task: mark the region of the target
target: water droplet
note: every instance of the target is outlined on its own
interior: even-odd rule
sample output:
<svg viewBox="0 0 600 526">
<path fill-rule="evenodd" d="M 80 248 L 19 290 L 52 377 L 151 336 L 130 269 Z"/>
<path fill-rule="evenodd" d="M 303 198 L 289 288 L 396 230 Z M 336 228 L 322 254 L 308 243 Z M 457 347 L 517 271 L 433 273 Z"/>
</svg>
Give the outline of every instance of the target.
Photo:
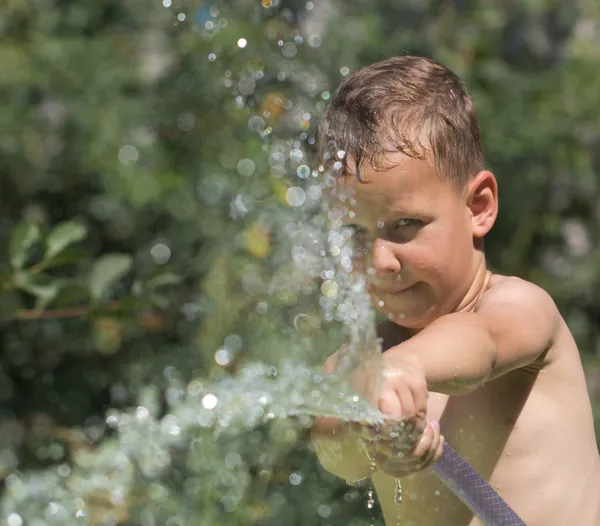
<svg viewBox="0 0 600 526">
<path fill-rule="evenodd" d="M 330 280 L 327 280 L 322 283 L 321 287 L 321 291 L 324 296 L 329 297 L 333 297 L 337 296 L 339 287 L 338 288 L 338 284 L 334 281 Z"/>
<path fill-rule="evenodd" d="M 297 174 L 300 178 L 304 179 L 308 178 L 311 172 L 309 167 L 308 166 L 303 164 L 304 165 L 300 165 L 297 169 Z"/>
<path fill-rule="evenodd" d="M 247 45 L 247 40 L 244 38 L 239 38 L 237 42 L 238 47 L 241 48 L 245 48 Z"/>
<path fill-rule="evenodd" d="M 300 187 L 290 187 L 286 193 L 286 199 L 289 204 L 294 207 L 298 207 L 303 205 L 306 199 L 306 192 Z"/>
<path fill-rule="evenodd" d="M 179 13 L 177 16 L 178 21 L 182 22 L 185 21 L 186 17 L 185 13 Z"/>
<path fill-rule="evenodd" d="M 303 157 L 303 152 L 299 149 L 294 149 L 290 152 L 289 156 L 292 161 L 296 163 L 300 163 L 302 161 Z"/>
<path fill-rule="evenodd" d="M 378 306 L 381 307 L 383 307 L 385 305 L 384 301 L 379 300 L 381 301 L 378 302 Z"/>
<path fill-rule="evenodd" d="M 238 83 L 238 90 L 240 94 L 246 96 L 251 95 L 254 91 L 256 86 L 255 81 L 251 78 L 242 78 Z"/>
<path fill-rule="evenodd" d="M 16 513 L 11 513 L 7 518 L 7 525 L 10 526 L 22 526 L 23 524 L 23 520 L 22 520 L 21 516 Z"/>
<path fill-rule="evenodd" d="M 218 402 L 218 398 L 213 394 L 209 393 L 204 396 L 201 401 L 201 405 L 206 409 L 212 410 L 216 407 Z"/>
<path fill-rule="evenodd" d="M 297 53 L 297 48 L 295 44 L 291 42 L 286 42 L 282 47 L 282 48 L 281 52 L 284 57 L 289 58 L 293 58 Z"/>
<path fill-rule="evenodd" d="M 330 516 L 331 514 L 331 508 L 328 506 L 324 505 L 320 505 L 317 511 L 320 517 L 326 518 Z"/>
<path fill-rule="evenodd" d="M 190 113 L 184 113 L 177 117 L 177 124 L 179 128 L 183 131 L 191 131 L 195 124 L 195 116 Z"/>
<path fill-rule="evenodd" d="M 132 145 L 125 145 L 121 147 L 118 153 L 118 158 L 121 163 L 125 165 L 132 164 L 138 161 L 139 157 L 139 153 L 136 147 Z"/>
<path fill-rule="evenodd" d="M 223 506 L 225 512 L 230 513 L 234 512 L 237 509 L 238 505 L 238 500 L 236 497 L 229 495 L 222 497 L 220 501 Z"/>
<path fill-rule="evenodd" d="M 150 253 L 154 260 L 156 264 L 162 265 L 168 262 L 171 256 L 171 251 L 169 247 L 165 244 L 159 243 L 152 247 Z"/>
<path fill-rule="evenodd" d="M 208 57 L 209 61 L 215 61 L 216 59 L 216 54 L 214 53 L 209 53 Z M 229 80 L 230 84 L 231 86 L 231 83 Z"/>
<path fill-rule="evenodd" d="M 136 409 L 135 414 L 136 418 L 140 421 L 145 420 L 149 417 L 150 414 L 148 409 L 144 406 L 138 406 Z"/>
<path fill-rule="evenodd" d="M 292 473 L 289 477 L 289 483 L 295 486 L 299 485 L 302 481 L 302 477 L 300 474 L 296 473 Z"/>
<path fill-rule="evenodd" d="M 381 228 L 380 229 L 384 227 L 384 222 L 382 221 L 378 221 L 377 224 L 377 228 Z"/>
<path fill-rule="evenodd" d="M 295 329 L 300 331 L 302 329 L 303 323 L 306 327 L 308 321 L 310 321 L 308 315 L 303 313 L 296 315 L 293 322 Z"/>
<path fill-rule="evenodd" d="M 232 352 L 234 353 L 239 351 L 242 347 L 243 342 L 240 336 L 236 334 L 229 334 L 224 340 L 224 346 Z"/>
<path fill-rule="evenodd" d="M 171 7 L 172 3 L 172 1 L 170 0 L 163 0 L 162 5 L 167 8 Z"/>
<path fill-rule="evenodd" d="M 341 69 L 340 67 L 340 72 L 342 76 L 346 76 L 348 75 L 350 71 L 348 67 L 344 66 Z"/>
<path fill-rule="evenodd" d="M 265 122 L 263 118 L 259 116 L 254 116 L 250 118 L 248 122 L 248 126 L 249 130 L 255 132 L 260 133 L 264 131 L 265 127 Z"/>
<path fill-rule="evenodd" d="M 375 501 L 374 500 L 374 493 L 373 489 L 369 489 L 367 493 L 368 500 L 367 501 L 367 507 L 368 509 L 372 509 L 374 505 Z"/>
<path fill-rule="evenodd" d="M 321 36 L 317 34 L 312 34 L 308 39 L 308 45 L 312 48 L 316 48 L 320 46 L 322 42 L 322 40 Z"/>
<path fill-rule="evenodd" d="M 395 503 L 397 504 L 401 504 L 403 499 L 401 482 L 400 479 L 396 479 L 395 486 Z"/>
<path fill-rule="evenodd" d="M 250 176 L 254 173 L 255 169 L 255 163 L 250 159 L 241 159 L 237 164 L 237 169 L 239 174 L 246 177 Z"/>
<path fill-rule="evenodd" d="M 216 363 L 222 366 L 226 366 L 230 364 L 231 360 L 231 354 L 229 350 L 227 349 L 220 349 L 215 352 L 215 359 Z"/>
</svg>

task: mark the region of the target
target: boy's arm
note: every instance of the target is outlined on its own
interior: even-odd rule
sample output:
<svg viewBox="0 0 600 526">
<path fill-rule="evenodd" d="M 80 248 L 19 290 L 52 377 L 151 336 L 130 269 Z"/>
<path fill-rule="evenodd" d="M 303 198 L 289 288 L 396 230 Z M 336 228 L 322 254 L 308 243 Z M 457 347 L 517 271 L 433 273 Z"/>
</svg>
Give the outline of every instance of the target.
<svg viewBox="0 0 600 526">
<path fill-rule="evenodd" d="M 440 318 L 406 341 L 388 350 L 383 357 L 384 363 L 388 365 L 392 374 L 396 364 L 401 371 L 407 363 L 422 369 L 429 390 L 453 395 L 465 394 L 494 378 L 535 361 L 551 347 L 560 321 L 560 316 L 554 303 L 547 293 L 533 284 L 514 278 L 509 278 L 487 292 L 482 299 L 477 312 L 449 314 Z"/>
</svg>

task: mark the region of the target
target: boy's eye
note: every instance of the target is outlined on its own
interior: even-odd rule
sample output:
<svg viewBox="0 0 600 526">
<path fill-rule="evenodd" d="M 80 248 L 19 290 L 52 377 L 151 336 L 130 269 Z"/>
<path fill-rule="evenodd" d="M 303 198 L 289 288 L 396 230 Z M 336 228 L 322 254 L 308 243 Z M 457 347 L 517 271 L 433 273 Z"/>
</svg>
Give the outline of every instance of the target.
<svg viewBox="0 0 600 526">
<path fill-rule="evenodd" d="M 420 225 L 422 223 L 421 221 L 417 219 L 407 218 L 402 218 L 404 219 L 399 219 L 394 225 L 394 230 L 401 228 Z"/>
</svg>

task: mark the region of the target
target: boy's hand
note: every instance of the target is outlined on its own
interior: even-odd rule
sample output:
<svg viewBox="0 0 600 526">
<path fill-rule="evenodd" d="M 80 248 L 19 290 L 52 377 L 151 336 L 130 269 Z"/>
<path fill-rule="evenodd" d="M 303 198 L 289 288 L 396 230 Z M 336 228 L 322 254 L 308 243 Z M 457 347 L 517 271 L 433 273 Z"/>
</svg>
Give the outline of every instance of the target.
<svg viewBox="0 0 600 526">
<path fill-rule="evenodd" d="M 417 364 L 392 353 L 384 353 L 382 358 L 383 366 L 383 379 L 377 402 L 379 410 L 390 418 L 382 426 L 377 427 L 354 424 L 351 428 L 363 439 L 366 451 L 379 469 L 393 476 L 401 476 L 427 468 L 440 458 L 444 441 L 437 422 L 431 422 L 425 425 L 428 393 L 424 370 Z"/>
<path fill-rule="evenodd" d="M 443 451 L 444 439 L 440 432 L 439 423 L 435 421 L 429 422 L 415 440 L 415 431 L 410 424 L 400 424 L 388 421 L 382 426 L 375 428 L 371 426 L 363 426 L 359 424 L 353 424 L 352 429 L 361 437 L 364 451 L 373 462 L 376 468 L 394 477 L 401 477 L 428 468 L 439 459 Z"/>
<path fill-rule="evenodd" d="M 404 359 L 396 354 L 388 351 L 382 355 L 382 383 L 377 401 L 378 409 L 392 420 L 412 422 L 416 429 L 423 429 L 427 412 L 427 401 L 428 395 L 427 382 L 424 370 L 417 363 Z"/>
</svg>

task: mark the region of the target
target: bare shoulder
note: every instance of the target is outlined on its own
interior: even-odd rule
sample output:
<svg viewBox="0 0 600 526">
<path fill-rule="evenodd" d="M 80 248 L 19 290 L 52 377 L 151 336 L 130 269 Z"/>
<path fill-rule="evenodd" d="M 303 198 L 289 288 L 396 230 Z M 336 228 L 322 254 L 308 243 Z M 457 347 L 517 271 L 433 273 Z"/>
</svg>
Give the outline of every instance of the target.
<svg viewBox="0 0 600 526">
<path fill-rule="evenodd" d="M 562 318 L 551 296 L 542 288 L 528 281 L 515 277 L 494 275 L 490 280 L 488 289 L 482 296 L 476 310 L 485 323 L 498 346 L 500 370 L 504 365 L 510 369 L 517 364 L 525 365 L 541 359 L 545 361 L 548 352 L 553 346 L 559 333 Z"/>
<path fill-rule="evenodd" d="M 490 279 L 488 290 L 483 294 L 478 305 L 477 310 L 484 310 L 490 308 L 509 308 L 520 314 L 528 314 L 534 316 L 544 316 L 552 320 L 556 320 L 560 317 L 554 301 L 550 295 L 542 288 L 530 282 L 514 276 L 504 276 L 495 274 Z"/>
</svg>

